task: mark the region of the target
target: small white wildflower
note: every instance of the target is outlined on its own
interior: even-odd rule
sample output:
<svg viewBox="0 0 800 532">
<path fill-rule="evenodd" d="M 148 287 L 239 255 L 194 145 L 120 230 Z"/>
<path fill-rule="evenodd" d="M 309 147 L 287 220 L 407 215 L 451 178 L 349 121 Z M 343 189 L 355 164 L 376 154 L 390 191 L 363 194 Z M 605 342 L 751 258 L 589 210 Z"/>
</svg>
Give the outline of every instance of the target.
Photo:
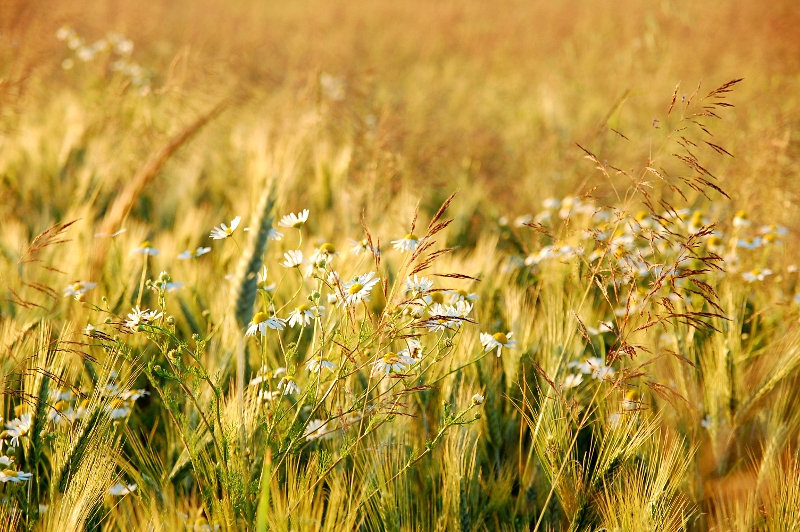
<svg viewBox="0 0 800 532">
<path fill-rule="evenodd" d="M 6 482 L 17 483 L 27 481 L 31 479 L 32 473 L 17 471 L 10 469 L 6 469 L 1 471 L 0 472 L 0 483 L 8 483 Z"/>
<path fill-rule="evenodd" d="M 391 241 L 393 248 L 399 251 L 404 252 L 414 252 L 418 247 L 424 240 L 424 238 L 420 238 L 413 233 L 408 233 L 404 238 L 397 240 Z"/>
<path fill-rule="evenodd" d="M 737 247 L 738 247 L 750 250 L 757 249 L 763 245 L 763 241 L 761 237 L 748 237 L 750 238 L 739 239 L 737 242 Z"/>
<path fill-rule="evenodd" d="M 502 348 L 516 349 L 517 345 L 516 340 L 511 338 L 513 336 L 513 332 L 504 333 L 498 332 L 493 335 L 488 333 L 480 333 L 480 340 L 486 352 L 490 351 L 496 348 L 497 350 L 497 357 L 500 357 Z"/>
<path fill-rule="evenodd" d="M 760 269 L 756 268 L 748 272 L 743 273 L 742 276 L 744 279 L 750 283 L 757 281 L 764 281 L 766 277 L 772 274 L 772 271 L 769 269 Z"/>
<path fill-rule="evenodd" d="M 268 270 L 265 265 L 257 275 L 257 289 L 267 292 L 273 291 L 275 288 L 275 283 L 269 284 L 267 283 L 268 275 Z"/>
<path fill-rule="evenodd" d="M 75 297 L 75 299 L 79 299 L 88 291 L 96 287 L 97 283 L 86 281 L 76 281 L 71 285 L 65 288 L 64 297 Z"/>
<path fill-rule="evenodd" d="M 133 332 L 137 332 L 140 324 L 145 323 L 149 323 L 163 316 L 163 313 L 157 310 L 141 309 L 137 306 L 127 316 L 126 326 Z"/>
<path fill-rule="evenodd" d="M 750 226 L 750 221 L 746 212 L 744 211 L 738 211 L 733 219 L 733 226 L 738 228 Z"/>
<path fill-rule="evenodd" d="M 417 360 L 422 359 L 424 351 L 423 347 L 419 339 L 415 338 L 407 338 L 406 340 L 408 348 L 397 352 L 401 355 L 406 355 Z"/>
<path fill-rule="evenodd" d="M 290 327 L 294 327 L 299 324 L 302 327 L 308 326 L 313 320 L 321 316 L 324 307 L 320 306 L 314 306 L 307 304 L 301 304 L 290 313 L 288 319 L 288 323 Z"/>
<path fill-rule="evenodd" d="M 20 439 L 28 434 L 31 429 L 32 424 L 31 415 L 26 413 L 19 417 L 12 420 L 6 424 L 6 436 L 11 437 L 10 444 L 15 447 L 19 445 Z"/>
<path fill-rule="evenodd" d="M 304 436 L 307 441 L 312 441 L 318 439 L 327 439 L 333 436 L 329 431 L 327 426 L 327 422 L 320 419 L 315 419 L 309 421 L 305 431 Z"/>
<path fill-rule="evenodd" d="M 374 278 L 376 272 L 371 272 L 361 275 L 343 285 L 342 289 L 344 293 L 344 304 L 348 306 L 352 306 L 362 301 L 369 301 L 371 291 L 376 284 L 380 281 L 380 278 Z"/>
<path fill-rule="evenodd" d="M 192 259 L 197 258 L 201 256 L 210 252 L 212 248 L 208 247 L 204 247 L 200 246 L 195 251 L 187 250 L 179 254 L 177 258 L 180 260 Z"/>
<path fill-rule="evenodd" d="M 120 483 L 116 483 L 115 485 L 108 489 L 108 493 L 114 496 L 123 496 L 134 492 L 137 488 L 137 484 L 131 484 L 125 485 Z"/>
<path fill-rule="evenodd" d="M 215 227 L 210 233 L 210 238 L 217 240 L 225 239 L 231 236 L 235 230 L 239 225 L 241 220 L 241 216 L 237 216 L 230 222 L 230 226 L 227 227 L 225 223 L 221 223 L 219 227 Z"/>
<path fill-rule="evenodd" d="M 566 389 L 571 389 L 576 387 L 580 385 L 583 380 L 583 375 L 579 373 L 577 374 L 571 374 L 566 377 L 563 382 L 563 387 Z"/>
<path fill-rule="evenodd" d="M 291 213 L 282 217 L 278 224 L 280 227 L 295 228 L 299 229 L 305 224 L 307 220 L 309 215 L 309 209 L 304 209 L 303 211 L 296 214 L 295 213 Z"/>
<path fill-rule="evenodd" d="M 392 352 L 388 352 L 381 357 L 375 362 L 373 364 L 371 375 L 375 376 L 376 375 L 387 376 L 391 373 L 404 373 L 410 366 L 414 365 L 416 361 L 411 357 Z"/>
<path fill-rule="evenodd" d="M 321 356 L 316 356 L 309 360 L 306 364 L 308 370 L 313 373 L 319 373 L 322 369 L 326 369 L 330 371 L 335 371 L 338 366 L 334 363 L 328 360 Z"/>
<path fill-rule="evenodd" d="M 133 249 L 131 253 L 134 254 L 141 254 L 151 256 L 155 256 L 159 255 L 159 251 L 153 247 L 150 241 L 145 240 L 141 243 L 139 247 Z"/>
<path fill-rule="evenodd" d="M 298 250 L 290 250 L 284 254 L 285 260 L 282 264 L 284 267 L 289 268 L 299 267 L 302 264 L 307 262 L 303 257 L 302 251 Z"/>
<path fill-rule="evenodd" d="M 282 378 L 278 385 L 278 390 L 282 391 L 284 395 L 295 394 L 301 391 L 299 386 L 296 382 L 293 376 L 287 375 Z"/>
<path fill-rule="evenodd" d="M 477 405 L 478 406 L 484 403 L 485 399 L 486 398 L 482 395 L 483 394 L 477 393 L 472 397 L 471 401 L 473 405 Z"/>
<path fill-rule="evenodd" d="M 408 276 L 404 282 L 405 291 L 415 293 L 413 294 L 420 295 L 426 293 L 433 288 L 434 282 L 426 277 L 419 277 L 414 273 L 413 278 Z"/>
<path fill-rule="evenodd" d="M 267 329 L 279 330 L 283 330 L 286 322 L 282 319 L 275 316 L 269 317 L 263 312 L 258 312 L 253 317 L 246 331 L 246 336 L 252 336 L 259 332 L 264 337 L 267 333 Z"/>
<path fill-rule="evenodd" d="M 370 253 L 375 256 L 380 255 L 380 252 L 370 245 L 369 241 L 366 239 L 362 239 L 361 241 L 357 241 L 353 239 L 348 239 L 352 246 L 350 250 L 350 253 L 357 256 L 366 251 Z"/>
<path fill-rule="evenodd" d="M 451 303 L 456 303 L 460 301 L 474 301 L 478 300 L 480 296 L 476 293 L 472 293 L 462 289 L 457 289 L 448 291 L 451 296 Z"/>
</svg>

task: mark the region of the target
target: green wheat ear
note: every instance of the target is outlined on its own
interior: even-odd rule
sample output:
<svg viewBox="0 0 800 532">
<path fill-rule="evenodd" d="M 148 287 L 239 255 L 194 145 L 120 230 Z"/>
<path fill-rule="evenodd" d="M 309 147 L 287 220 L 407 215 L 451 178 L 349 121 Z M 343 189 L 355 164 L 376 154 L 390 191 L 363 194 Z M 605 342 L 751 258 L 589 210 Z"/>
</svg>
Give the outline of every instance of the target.
<svg viewBox="0 0 800 532">
<path fill-rule="evenodd" d="M 273 180 L 272 184 L 265 189 L 260 199 L 257 211 L 258 215 L 254 229 L 250 231 L 250 238 L 247 245 L 244 249 L 238 268 L 235 295 L 236 320 L 239 328 L 243 330 L 253 317 L 253 309 L 257 293 L 257 275 L 263 263 L 262 259 L 266 249 L 269 234 L 273 220 L 272 212 L 275 202 L 275 185 Z"/>
</svg>

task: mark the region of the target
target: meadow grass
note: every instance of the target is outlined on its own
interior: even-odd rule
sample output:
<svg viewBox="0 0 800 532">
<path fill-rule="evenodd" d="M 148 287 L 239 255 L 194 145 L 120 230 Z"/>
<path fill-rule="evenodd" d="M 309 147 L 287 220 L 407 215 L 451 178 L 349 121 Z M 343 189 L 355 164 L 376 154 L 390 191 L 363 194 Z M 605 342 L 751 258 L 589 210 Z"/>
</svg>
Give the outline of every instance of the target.
<svg viewBox="0 0 800 532">
<path fill-rule="evenodd" d="M 615 531 L 800 530 L 798 379 L 800 375 L 797 242 L 798 140 L 799 9 L 790 1 L 769 4 L 623 0 L 613 7 L 579 0 L 560 2 L 213 2 L 61 3 L 15 0 L 0 5 L 0 376 L 0 530 L 164 530 L 386 531 L 603 530 Z"/>
</svg>

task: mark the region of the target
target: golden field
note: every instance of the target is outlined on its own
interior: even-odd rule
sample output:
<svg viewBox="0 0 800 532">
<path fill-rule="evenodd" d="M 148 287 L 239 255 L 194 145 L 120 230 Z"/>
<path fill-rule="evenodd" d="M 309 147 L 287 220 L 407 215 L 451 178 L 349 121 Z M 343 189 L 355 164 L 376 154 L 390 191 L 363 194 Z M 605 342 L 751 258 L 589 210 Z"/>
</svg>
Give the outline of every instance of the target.
<svg viewBox="0 0 800 532">
<path fill-rule="evenodd" d="M 800 355 L 797 239 L 800 165 L 800 8 L 793 3 L 646 1 L 436 2 L 65 2 L 9 0 L 0 4 L 0 417 L 0 530 L 512 531 L 533 530 L 695 531 L 800 530 L 799 396 Z"/>
</svg>

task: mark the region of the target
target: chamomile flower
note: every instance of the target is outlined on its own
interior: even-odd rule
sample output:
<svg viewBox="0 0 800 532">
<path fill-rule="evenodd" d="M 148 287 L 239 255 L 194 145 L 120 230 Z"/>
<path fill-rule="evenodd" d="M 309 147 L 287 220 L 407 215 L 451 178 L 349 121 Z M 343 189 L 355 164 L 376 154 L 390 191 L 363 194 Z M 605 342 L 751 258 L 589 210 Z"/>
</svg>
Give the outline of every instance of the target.
<svg viewBox="0 0 800 532">
<path fill-rule="evenodd" d="M 408 276 L 404 282 L 404 289 L 406 292 L 410 292 L 415 295 L 422 295 L 432 289 L 434 285 L 433 281 L 426 277 L 419 277 L 414 273 L 413 278 Z"/>
<path fill-rule="evenodd" d="M 302 327 L 308 326 L 314 319 L 320 317 L 324 307 L 320 306 L 314 306 L 307 304 L 302 304 L 297 307 L 289 314 L 288 321 L 288 326 L 293 327 L 299 325 Z"/>
<path fill-rule="evenodd" d="M 309 266 L 306 271 L 306 275 L 310 276 L 317 270 L 324 272 L 329 265 L 331 261 L 337 254 L 335 246 L 329 243 L 326 243 L 316 249 L 309 259 Z"/>
<path fill-rule="evenodd" d="M 406 355 L 416 360 L 422 359 L 424 353 L 424 349 L 420 341 L 416 338 L 407 338 L 406 341 L 408 348 L 397 352 L 401 355 Z"/>
<path fill-rule="evenodd" d="M 747 272 L 743 273 L 742 276 L 744 279 L 750 283 L 757 281 L 764 281 L 766 277 L 772 274 L 772 271 L 769 269 L 761 269 L 757 268 Z"/>
<path fill-rule="evenodd" d="M 584 374 L 591 374 L 594 379 L 601 380 L 611 379 L 615 372 L 612 367 L 605 365 L 603 359 L 596 357 L 591 357 L 581 362 L 569 362 L 568 367 L 577 369 Z"/>
<path fill-rule="evenodd" d="M 135 248 L 130 252 L 133 254 L 140 254 L 150 256 L 155 256 L 159 255 L 159 251 L 157 249 L 153 248 L 151 242 L 145 239 L 137 248 Z"/>
<path fill-rule="evenodd" d="M 333 436 L 329 431 L 327 426 L 327 422 L 320 419 L 315 419 L 309 421 L 305 431 L 304 436 L 307 441 L 312 441 L 318 439 L 327 439 Z"/>
<path fill-rule="evenodd" d="M 626 393 L 624 398 L 622 402 L 623 409 L 627 411 L 631 411 L 636 410 L 640 408 L 642 404 L 641 397 L 639 390 L 634 388 L 630 388 Z"/>
<path fill-rule="evenodd" d="M 179 254 L 177 258 L 180 260 L 193 259 L 197 258 L 201 256 L 210 252 L 212 248 L 208 247 L 198 247 L 195 251 L 187 250 Z"/>
<path fill-rule="evenodd" d="M 291 268 L 298 267 L 302 264 L 307 262 L 303 257 L 302 251 L 298 250 L 290 250 L 284 254 L 285 261 L 281 264 L 287 268 Z"/>
<path fill-rule="evenodd" d="M 564 379 L 563 384 L 564 389 L 571 389 L 576 387 L 582 383 L 583 379 L 583 375 L 579 373 L 577 374 L 570 374 Z"/>
<path fill-rule="evenodd" d="M 738 211 L 735 215 L 733 219 L 733 226 L 737 228 L 746 227 L 750 226 L 750 221 L 748 215 L 745 211 Z"/>
<path fill-rule="evenodd" d="M 267 329 L 279 330 L 283 330 L 287 321 L 275 316 L 269 317 L 265 312 L 258 312 L 253 317 L 245 333 L 246 336 L 252 336 L 259 332 L 264 337 L 267 333 Z"/>
<path fill-rule="evenodd" d="M 431 317 L 422 324 L 431 332 L 438 332 L 447 329 L 456 329 L 460 327 L 463 321 L 467 320 L 473 306 L 469 303 L 465 301 L 460 301 L 452 305 L 444 305 L 440 303 L 434 303 L 429 309 Z M 438 294 L 435 291 L 432 295 Z"/>
<path fill-rule="evenodd" d="M 338 367 L 335 363 L 331 362 L 323 357 L 324 356 L 319 355 L 312 358 L 306 363 L 306 366 L 309 371 L 313 373 L 319 373 L 322 369 L 326 369 L 330 371 L 335 371 Z"/>
<path fill-rule="evenodd" d="M 397 240 L 391 241 L 393 248 L 399 251 L 404 252 L 414 252 L 418 247 L 424 240 L 424 238 L 420 238 L 413 233 L 408 233 L 404 238 Z"/>
<path fill-rule="evenodd" d="M 382 377 L 387 376 L 391 373 L 396 373 L 403 374 L 410 366 L 414 365 L 416 361 L 411 357 L 392 352 L 388 352 L 373 363 L 373 368 L 371 372 L 372 376 L 380 375 Z"/>
<path fill-rule="evenodd" d="M 476 293 L 470 293 L 465 290 L 461 289 L 457 289 L 448 291 L 451 297 L 451 303 L 456 303 L 460 301 L 465 301 L 469 302 L 477 300 L 480 296 Z"/>
<path fill-rule="evenodd" d="M 85 293 L 90 290 L 97 286 L 97 283 L 86 281 L 77 281 L 65 288 L 64 297 L 75 297 L 76 300 L 80 300 Z"/>
<path fill-rule="evenodd" d="M 275 288 L 275 283 L 269 284 L 267 281 L 268 277 L 268 270 L 265 265 L 257 275 L 257 289 L 267 292 L 273 291 Z"/>
<path fill-rule="evenodd" d="M 309 215 L 309 209 L 304 209 L 303 211 L 296 214 L 295 213 L 291 213 L 282 217 L 278 224 L 281 227 L 293 228 L 300 229 L 304 225 L 307 220 Z"/>
<path fill-rule="evenodd" d="M 371 245 L 367 239 L 363 239 L 359 241 L 352 239 L 348 239 L 352 246 L 350 250 L 350 254 L 357 256 L 366 251 L 366 252 L 370 253 L 375 256 L 380 255 L 380 252 Z"/>
<path fill-rule="evenodd" d="M 471 399 L 471 404 L 477 406 L 478 406 L 484 403 L 485 399 L 485 398 L 482 394 L 478 393 L 476 393 Z"/>
<path fill-rule="evenodd" d="M 300 393 L 300 388 L 293 376 L 289 375 L 285 375 L 281 380 L 277 386 L 278 390 L 282 391 L 284 396 L 285 395 Z"/>
<path fill-rule="evenodd" d="M 352 306 L 362 301 L 369 301 L 371 291 L 376 284 L 380 281 L 380 278 L 375 278 L 375 272 L 369 272 L 369 273 L 361 275 L 346 283 L 341 287 L 344 294 L 344 304 L 347 306 Z"/>
<path fill-rule="evenodd" d="M 23 415 L 10 421 L 6 425 L 6 436 L 11 437 L 10 444 L 15 447 L 19 445 L 20 438 L 21 438 L 27 435 L 31 429 L 32 423 L 30 414 L 23 414 Z"/>
<path fill-rule="evenodd" d="M 224 239 L 230 237 L 239 225 L 241 220 L 241 216 L 237 216 L 230 222 L 230 226 L 226 226 L 226 223 L 221 223 L 219 227 L 215 227 L 211 232 L 209 236 L 213 239 L 218 240 Z"/>
<path fill-rule="evenodd" d="M 131 313 L 127 314 L 126 326 L 133 332 L 137 332 L 140 324 L 145 323 L 150 323 L 155 320 L 162 317 L 163 313 L 157 310 L 141 309 L 138 307 L 133 308 Z"/>
<path fill-rule="evenodd" d="M 249 385 L 252 386 L 256 386 L 262 383 L 271 379 L 278 378 L 286 373 L 286 368 L 282 367 L 276 368 L 275 370 L 271 370 L 266 366 L 262 366 L 257 373 L 256 377 L 250 380 Z"/>
<path fill-rule="evenodd" d="M 267 236 L 269 240 L 280 241 L 283 237 L 284 235 L 285 234 L 274 228 L 270 228 L 270 229 Z"/>
<path fill-rule="evenodd" d="M 752 250 L 762 246 L 763 245 L 763 241 L 761 237 L 750 237 L 746 238 L 737 240 L 737 247 L 743 248 L 745 249 Z"/>
<path fill-rule="evenodd" d="M 109 489 L 108 493 L 114 496 L 123 496 L 134 492 L 137 488 L 137 484 L 127 484 L 117 483 Z"/>
<path fill-rule="evenodd" d="M 493 335 L 486 333 L 480 333 L 480 340 L 486 352 L 490 351 L 496 348 L 497 350 L 497 357 L 500 357 L 502 348 L 516 349 L 517 345 L 516 340 L 511 338 L 513 336 L 513 332 L 505 333 L 499 332 Z"/>
<path fill-rule="evenodd" d="M 0 483 L 8 483 L 6 482 L 17 483 L 27 481 L 32 477 L 32 474 L 27 472 L 17 471 L 10 469 L 5 469 L 0 472 Z"/>
<path fill-rule="evenodd" d="M 0 466 L 11 467 L 13 464 L 14 459 L 13 457 L 5 456 L 0 456 Z"/>
</svg>

